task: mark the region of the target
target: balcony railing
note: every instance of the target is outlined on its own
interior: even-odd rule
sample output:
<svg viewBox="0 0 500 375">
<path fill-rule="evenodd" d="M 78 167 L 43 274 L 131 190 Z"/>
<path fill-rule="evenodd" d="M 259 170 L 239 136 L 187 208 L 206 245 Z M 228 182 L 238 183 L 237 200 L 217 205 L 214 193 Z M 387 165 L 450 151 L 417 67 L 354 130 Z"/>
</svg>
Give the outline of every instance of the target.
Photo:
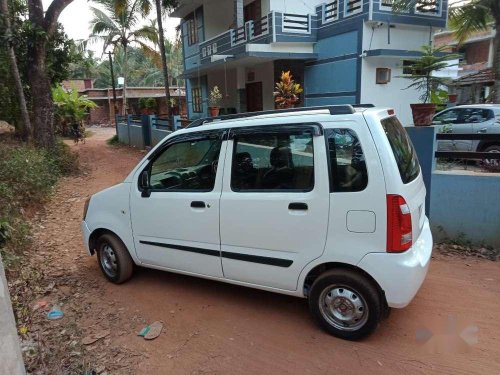
<svg viewBox="0 0 500 375">
<path fill-rule="evenodd" d="M 322 13 L 323 15 L 323 23 L 331 22 L 334 21 L 338 20 L 339 14 L 339 0 L 335 0 L 327 4 L 324 4 Z"/>
<path fill-rule="evenodd" d="M 231 45 L 234 46 L 243 43 L 245 43 L 247 39 L 246 25 L 243 26 L 235 29 L 231 29 Z"/>
<path fill-rule="evenodd" d="M 311 33 L 311 15 L 303 15 L 287 13 L 283 13 L 283 19 L 282 28 L 283 32 L 294 33 Z"/>
<path fill-rule="evenodd" d="M 345 8 L 344 12 L 346 17 L 349 16 L 362 12 L 363 8 L 363 0 L 346 0 L 345 4 Z"/>
<path fill-rule="evenodd" d="M 418 0 L 415 6 L 415 13 L 417 13 L 429 15 L 439 15 L 441 10 L 441 1 L 439 0 Z"/>
<path fill-rule="evenodd" d="M 254 39 L 261 36 L 269 34 L 269 15 L 266 15 L 260 19 L 252 22 L 250 22 L 250 35 L 249 35 L 251 39 Z"/>
</svg>

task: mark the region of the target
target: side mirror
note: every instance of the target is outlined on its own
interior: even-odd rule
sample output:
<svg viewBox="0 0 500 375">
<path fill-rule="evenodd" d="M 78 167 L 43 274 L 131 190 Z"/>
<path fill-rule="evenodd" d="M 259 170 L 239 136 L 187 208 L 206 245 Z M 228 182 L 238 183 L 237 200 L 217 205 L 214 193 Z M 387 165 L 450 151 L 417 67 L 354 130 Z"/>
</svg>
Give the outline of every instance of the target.
<svg viewBox="0 0 500 375">
<path fill-rule="evenodd" d="M 141 196 L 145 198 L 149 197 L 151 194 L 151 190 L 149 182 L 149 174 L 148 170 L 145 170 L 141 173 L 140 178 L 140 186 L 142 190 Z"/>
</svg>

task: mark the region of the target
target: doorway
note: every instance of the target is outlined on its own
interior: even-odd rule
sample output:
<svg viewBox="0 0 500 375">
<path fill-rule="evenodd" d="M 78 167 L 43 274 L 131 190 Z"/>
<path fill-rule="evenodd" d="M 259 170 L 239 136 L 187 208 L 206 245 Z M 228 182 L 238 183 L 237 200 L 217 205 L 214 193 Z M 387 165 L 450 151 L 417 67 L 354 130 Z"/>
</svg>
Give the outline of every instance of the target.
<svg viewBox="0 0 500 375">
<path fill-rule="evenodd" d="M 263 111 L 263 97 L 262 82 L 256 82 L 252 83 L 246 83 L 246 91 L 247 111 L 250 112 Z"/>
</svg>

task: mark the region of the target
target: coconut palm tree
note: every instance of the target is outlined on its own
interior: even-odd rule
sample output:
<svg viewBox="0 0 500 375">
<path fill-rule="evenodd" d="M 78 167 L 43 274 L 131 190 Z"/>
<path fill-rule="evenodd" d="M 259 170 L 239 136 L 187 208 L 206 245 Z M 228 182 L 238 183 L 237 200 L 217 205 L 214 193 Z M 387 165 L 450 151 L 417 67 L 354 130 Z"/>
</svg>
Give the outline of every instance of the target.
<svg viewBox="0 0 500 375">
<path fill-rule="evenodd" d="M 123 101 L 122 114 L 126 114 L 126 90 L 128 74 L 128 48 L 131 46 L 139 47 L 143 52 L 147 56 L 154 60 L 160 58 L 158 53 L 147 43 L 158 44 L 158 35 L 156 29 L 147 25 L 139 25 L 143 20 L 143 16 L 147 14 L 139 1 L 123 0 L 124 6 L 119 9 L 116 5 L 116 0 L 93 0 L 98 3 L 105 11 L 92 7 L 93 18 L 90 23 L 92 31 L 91 41 L 99 40 L 103 41 L 103 52 L 111 46 L 114 50 L 121 48 L 124 54 L 122 72 L 124 78 L 123 93 Z"/>
<path fill-rule="evenodd" d="M 134 7 L 139 7 L 145 16 L 149 13 L 153 3 L 156 9 L 157 17 L 154 22 L 157 24 L 158 33 L 158 46 L 159 46 L 165 91 L 167 107 L 168 111 L 170 99 L 169 78 L 169 71 L 165 46 L 164 32 L 162 18 L 165 12 L 174 9 L 178 4 L 178 0 L 135 0 L 135 4 Z M 101 1 L 106 1 L 113 4 L 114 7 L 117 12 L 122 12 L 129 0 L 98 0 Z"/>
</svg>

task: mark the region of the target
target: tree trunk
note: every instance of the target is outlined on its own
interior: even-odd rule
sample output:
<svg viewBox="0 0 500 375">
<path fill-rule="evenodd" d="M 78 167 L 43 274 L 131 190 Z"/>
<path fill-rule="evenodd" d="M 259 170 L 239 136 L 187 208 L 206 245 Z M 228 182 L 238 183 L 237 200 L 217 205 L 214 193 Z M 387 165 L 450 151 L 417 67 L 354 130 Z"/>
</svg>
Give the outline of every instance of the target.
<svg viewBox="0 0 500 375">
<path fill-rule="evenodd" d="M 53 148 L 55 144 L 55 137 L 53 125 L 53 119 L 54 111 L 52 97 L 51 84 L 46 72 L 46 66 L 45 62 L 46 52 L 46 42 L 42 36 L 36 39 L 28 49 L 29 69 L 29 80 L 30 88 L 32 93 L 31 97 L 32 105 L 32 122 L 34 126 L 34 132 L 35 142 L 38 146 L 46 148 Z"/>
<path fill-rule="evenodd" d="M 21 118 L 23 126 L 20 130 L 20 134 L 25 141 L 31 141 L 33 134 L 24 92 L 13 45 L 13 41 L 8 41 L 8 56 L 9 56 L 11 72 L 15 83 L 18 100 L 21 114 Z M 5 31 L 5 35 L 12 36 L 10 21 L 10 17 L 7 0 L 0 0 L 0 9 L 4 19 Z"/>
<path fill-rule="evenodd" d="M 168 68 L 165 47 L 164 32 L 162 22 L 162 11 L 161 4 L 160 0 L 155 0 L 156 5 L 157 17 L 158 28 L 159 34 L 159 45 L 162 61 L 163 74 L 165 90 L 166 99 L 167 117 L 170 113 L 170 93 L 169 89 Z"/>
<path fill-rule="evenodd" d="M 126 92 L 128 73 L 128 51 L 127 46 L 125 43 L 123 46 L 124 51 L 123 72 L 124 82 L 122 90 L 123 103 L 122 104 L 122 114 L 124 117 L 127 113 L 127 101 Z"/>
<path fill-rule="evenodd" d="M 492 67 L 494 75 L 494 103 L 500 103 L 500 17 L 497 18 L 496 25 L 496 33 L 494 39 L 494 48 L 493 63 Z"/>
</svg>

